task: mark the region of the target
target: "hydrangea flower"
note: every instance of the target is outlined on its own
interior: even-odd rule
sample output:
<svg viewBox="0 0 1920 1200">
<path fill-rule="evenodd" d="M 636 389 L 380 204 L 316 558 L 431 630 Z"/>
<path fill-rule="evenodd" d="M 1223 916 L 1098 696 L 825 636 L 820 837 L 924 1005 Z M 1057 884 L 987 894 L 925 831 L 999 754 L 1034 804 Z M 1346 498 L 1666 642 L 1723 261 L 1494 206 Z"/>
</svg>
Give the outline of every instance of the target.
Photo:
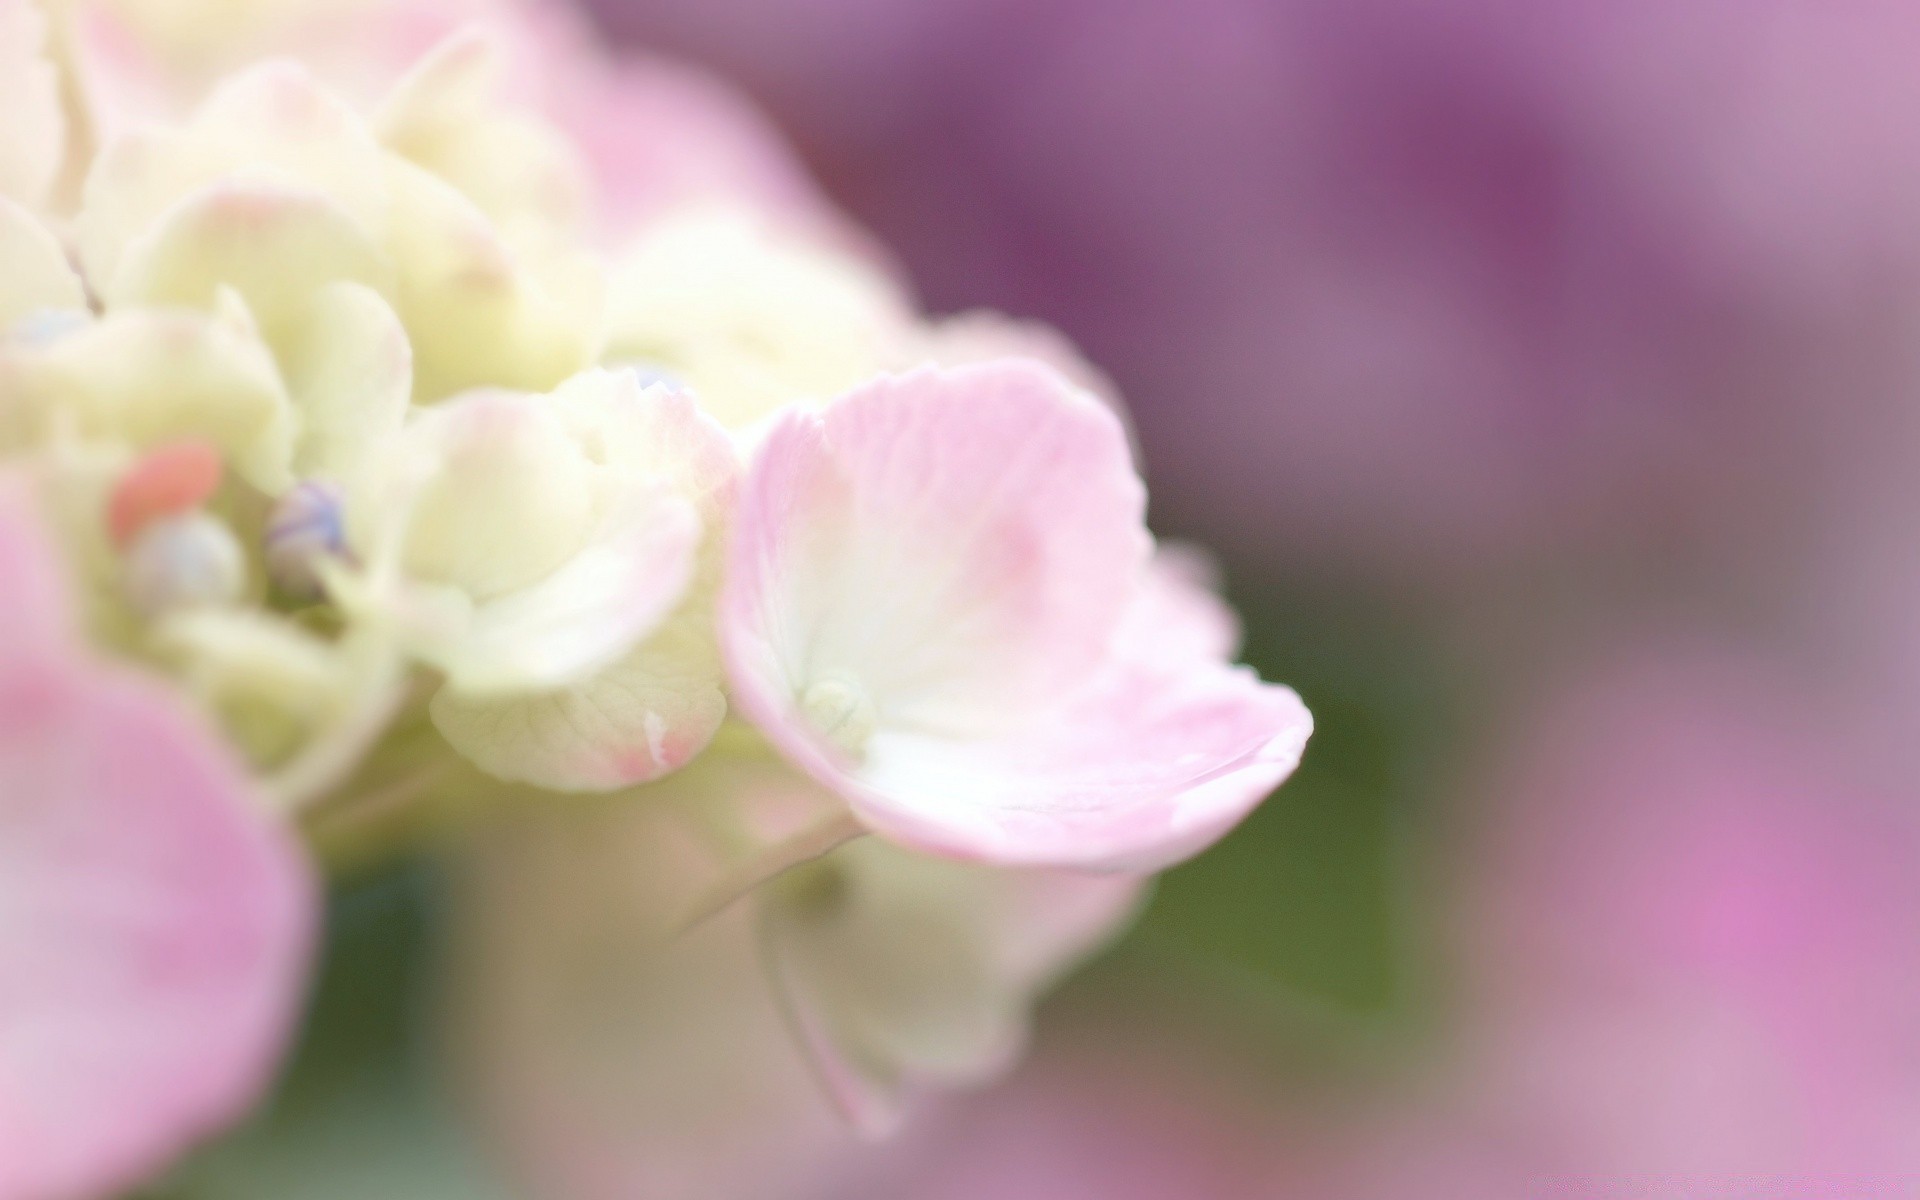
<svg viewBox="0 0 1920 1200">
<path fill-rule="evenodd" d="M 359 603 L 392 608 L 414 653 L 440 670 L 447 682 L 429 706 L 433 722 L 456 749 L 499 778 L 560 790 L 603 790 L 646 781 L 687 763 L 709 740 L 725 711 L 718 655 L 707 622 L 719 546 L 738 468 L 733 443 L 687 394 L 641 385 L 633 372 L 583 372 L 547 396 L 475 391 L 423 413 L 386 447 L 385 481 L 369 490 L 365 560 L 403 580 L 388 597 L 368 596 Z M 379 516 L 399 509 L 408 515 L 383 529 Z"/>
<path fill-rule="evenodd" d="M 628 959 L 677 981 L 601 1031 L 617 1046 L 692 1019 L 722 1047 L 771 1046 L 727 1070 L 794 1074 L 817 1127 L 797 1141 L 836 1159 L 842 1127 L 891 1129 L 924 1093 L 981 1082 L 1011 1065 L 1040 991 L 1125 922 L 1155 870 L 1204 849 L 1292 770 L 1312 725 L 1297 696 L 1233 666 L 1234 620 L 1179 551 L 1154 548 L 1126 420 L 1114 387 L 1052 331 L 989 314 L 930 319 L 880 252 L 823 200 L 750 107 L 699 76 L 643 60 L 606 59 L 566 20 L 475 0 L 332 6 L 285 0 L 234 19 L 219 0 L 0 1 L 0 574 L 19 608 L 0 645 L 0 937 L 19 966 L 0 987 L 0 1200 L 99 1196 L 136 1183 L 251 1103 L 294 1009 L 310 919 L 309 862 L 421 849 L 429 832 L 472 832 L 473 1003 L 455 1011 L 501 1035 L 476 1069 L 570 1108 L 569 981 L 597 960 Z M 561 1140 L 631 1187 L 620 1147 L 681 1127 L 665 1108 L 612 1094 Z M 560 852 L 558 881 L 620 880 L 582 892 L 593 907 L 502 901 L 500 887 L 543 887 Z M 499 1108 L 510 1146 L 554 1145 L 546 1118 L 518 1101 Z M 607 934 L 579 959 L 575 920 Z"/>
</svg>

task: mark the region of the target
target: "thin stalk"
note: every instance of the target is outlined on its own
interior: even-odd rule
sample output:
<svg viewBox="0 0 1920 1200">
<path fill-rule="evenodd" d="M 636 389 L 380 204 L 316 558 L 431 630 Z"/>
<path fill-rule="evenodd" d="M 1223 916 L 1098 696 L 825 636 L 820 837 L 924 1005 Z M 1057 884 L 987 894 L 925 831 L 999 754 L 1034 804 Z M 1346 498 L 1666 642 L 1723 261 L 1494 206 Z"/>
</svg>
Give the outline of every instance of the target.
<svg viewBox="0 0 1920 1200">
<path fill-rule="evenodd" d="M 814 823 L 788 838 L 765 847 L 724 874 L 691 902 L 680 918 L 669 925 L 671 936 L 685 935 L 785 872 L 821 857 L 866 832 L 850 812 L 841 811 Z"/>
</svg>

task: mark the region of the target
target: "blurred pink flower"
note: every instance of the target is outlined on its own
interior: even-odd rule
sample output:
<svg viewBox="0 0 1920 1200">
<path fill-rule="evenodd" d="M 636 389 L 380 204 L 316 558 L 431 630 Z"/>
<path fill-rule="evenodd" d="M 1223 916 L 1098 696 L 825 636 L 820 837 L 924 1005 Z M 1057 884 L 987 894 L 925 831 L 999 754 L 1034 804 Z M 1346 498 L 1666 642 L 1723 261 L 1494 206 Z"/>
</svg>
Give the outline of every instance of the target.
<svg viewBox="0 0 1920 1200">
<path fill-rule="evenodd" d="M 765 437 L 748 472 L 720 617 L 735 705 L 794 763 L 842 796 L 869 829 L 930 853 L 992 863 L 1153 870 L 1196 853 L 1222 835 L 1294 769 L 1313 727 L 1296 694 L 1227 664 L 1216 611 L 1205 601 L 1166 604 L 1166 589 L 1146 586 L 1151 541 L 1143 524 L 1144 495 L 1121 423 L 1094 398 L 1038 364 L 1009 362 L 913 372 L 864 386 L 821 413 L 788 413 Z M 1129 611 L 1136 602 L 1163 605 L 1143 620 Z"/>
<path fill-rule="evenodd" d="M 0 1199 L 77 1200 L 114 1194 L 153 1173 L 197 1140 L 240 1118 L 266 1084 L 300 1004 L 316 901 L 302 854 L 263 810 L 241 770 L 173 695 L 82 650 L 70 625 L 70 600 L 20 479 L 0 479 L 0 585 L 9 611 L 0 632 L 0 961 Z"/>
<path fill-rule="evenodd" d="M 1845 754 L 1842 722 L 1757 663 L 1682 646 L 1632 656 L 1550 695 L 1524 726 L 1515 762 L 1496 780 L 1484 818 L 1489 835 L 1464 863 L 1474 897 L 1461 913 L 1469 956 L 1462 1032 L 1448 1073 L 1421 1110 L 1373 1154 L 1374 1195 L 1398 1199 L 1433 1177 L 1461 1181 L 1441 1196 L 1541 1195 L 1549 1183 L 1568 1196 L 1735 1197 L 1892 1194 L 1920 1176 L 1920 873 L 1920 818 L 1908 797 L 1876 793 Z"/>
<path fill-rule="evenodd" d="M 1031 1061 L 1003 1086 L 982 1095 L 955 1098 L 879 1157 L 860 1180 L 831 1195 L 831 1200 L 1304 1200 L 1333 1200 L 1324 1136 L 1334 1127 L 1325 1115 L 1262 1084 L 1243 1061 L 1229 1061 L 1188 1034 L 1175 1032 L 1164 1013 L 1157 1018 L 1080 1012 L 1076 1021 L 1051 1023 Z"/>
<path fill-rule="evenodd" d="M 1722 552 L 1731 533 L 1765 531 L 1799 514 L 1822 455 L 1878 429 L 1876 409 L 1903 389 L 1909 309 L 1920 288 L 1920 144 L 1908 132 L 1920 95 L 1920 10 L 1898 0 L 1665 3 L 1660 0 L 1272 0 L 1163 0 L 1125 5 L 956 0 L 906 6 L 866 0 L 594 0 L 611 26 L 638 41 L 711 62 L 754 89 L 795 131 L 838 194 L 906 258 L 936 306 L 990 304 L 1056 321 L 1117 377 L 1139 417 L 1162 519 L 1253 558 L 1315 555 L 1317 562 L 1465 575 L 1491 560 L 1587 538 L 1651 553 L 1684 538 Z"/>
<path fill-rule="evenodd" d="M 851 241 L 856 236 L 828 203 L 769 121 L 731 86 L 692 67 L 628 51 L 579 71 L 556 72 L 555 117 L 580 147 L 597 181 L 608 231 L 615 237 L 630 235 L 640 224 L 681 204 L 748 201 L 807 227 Z"/>
</svg>

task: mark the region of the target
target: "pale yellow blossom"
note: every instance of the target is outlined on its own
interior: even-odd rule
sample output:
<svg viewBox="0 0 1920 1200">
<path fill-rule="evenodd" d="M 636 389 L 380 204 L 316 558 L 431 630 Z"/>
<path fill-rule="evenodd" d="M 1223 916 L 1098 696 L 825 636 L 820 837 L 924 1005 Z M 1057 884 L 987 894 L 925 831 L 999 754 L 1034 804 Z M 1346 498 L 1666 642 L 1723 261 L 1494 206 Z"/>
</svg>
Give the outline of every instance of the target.
<svg viewBox="0 0 1920 1200">
<path fill-rule="evenodd" d="M 745 428 L 790 403 L 823 403 L 890 365 L 897 345 L 912 331 L 914 316 L 909 297 L 893 278 L 869 260 L 779 227 L 766 216 L 743 206 L 699 206 L 680 209 L 647 226 L 622 259 L 610 290 L 607 360 L 642 363 L 669 371 L 691 385 L 708 411 L 732 428 Z"/>
</svg>

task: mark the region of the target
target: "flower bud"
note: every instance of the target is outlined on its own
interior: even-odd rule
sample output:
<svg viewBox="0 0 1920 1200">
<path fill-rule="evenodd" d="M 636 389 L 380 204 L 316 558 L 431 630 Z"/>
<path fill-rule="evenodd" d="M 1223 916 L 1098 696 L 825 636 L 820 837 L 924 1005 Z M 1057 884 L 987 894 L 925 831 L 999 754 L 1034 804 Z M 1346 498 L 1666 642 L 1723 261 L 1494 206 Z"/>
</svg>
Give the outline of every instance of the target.
<svg viewBox="0 0 1920 1200">
<path fill-rule="evenodd" d="M 152 617 L 180 608 L 225 604 L 238 598 L 244 586 L 245 568 L 242 550 L 232 532 L 221 522 L 203 511 L 160 518 L 147 524 L 131 545 L 124 562 L 124 588 L 129 603 L 144 616 Z"/>
<path fill-rule="evenodd" d="M 149 524 L 161 518 L 180 515 L 198 509 L 218 490 L 224 470 L 219 453 L 209 442 L 186 440 L 157 447 L 142 457 L 118 481 L 109 499 L 107 519 L 110 534 L 116 546 L 128 547 Z"/>
<path fill-rule="evenodd" d="M 277 500 L 269 515 L 264 536 L 264 553 L 267 576 L 275 588 L 290 599 L 311 601 L 320 599 L 325 589 L 318 569 L 324 560 L 344 560 L 347 556 L 342 494 L 334 484 L 310 479 L 299 484 Z"/>
</svg>

